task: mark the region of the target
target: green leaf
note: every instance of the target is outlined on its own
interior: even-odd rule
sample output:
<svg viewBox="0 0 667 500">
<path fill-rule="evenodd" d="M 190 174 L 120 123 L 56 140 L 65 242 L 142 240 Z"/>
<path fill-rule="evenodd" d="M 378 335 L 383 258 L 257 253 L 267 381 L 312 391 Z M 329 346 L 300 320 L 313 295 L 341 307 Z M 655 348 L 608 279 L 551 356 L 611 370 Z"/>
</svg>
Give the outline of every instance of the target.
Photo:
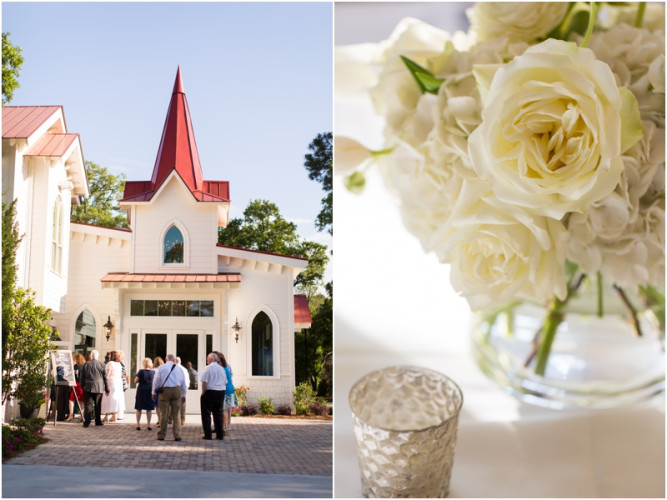
<svg viewBox="0 0 667 500">
<path fill-rule="evenodd" d="M 624 86 L 619 89 L 622 101 L 621 118 L 621 152 L 624 153 L 638 142 L 643 135 L 643 127 L 638 107 L 638 103 L 633 93 Z"/>
<path fill-rule="evenodd" d="M 440 87 L 445 80 L 437 77 L 430 71 L 415 62 L 404 56 L 400 56 L 402 60 L 414 78 L 422 94 L 425 93 L 437 94 Z"/>
</svg>

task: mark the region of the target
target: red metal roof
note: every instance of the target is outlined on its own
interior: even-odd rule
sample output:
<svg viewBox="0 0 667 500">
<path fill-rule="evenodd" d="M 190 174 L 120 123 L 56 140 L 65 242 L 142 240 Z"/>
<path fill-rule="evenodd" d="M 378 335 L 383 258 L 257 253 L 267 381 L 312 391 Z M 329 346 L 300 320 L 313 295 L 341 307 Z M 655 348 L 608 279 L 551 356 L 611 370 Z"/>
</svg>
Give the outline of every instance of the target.
<svg viewBox="0 0 667 500">
<path fill-rule="evenodd" d="M 242 277 L 240 273 L 210 274 L 180 274 L 128 273 L 109 273 L 101 278 L 101 282 L 148 282 L 152 283 L 161 282 L 194 282 L 198 283 L 209 282 L 214 282 L 218 283 L 225 282 L 242 282 Z"/>
<path fill-rule="evenodd" d="M 6 106 L 3 108 L 2 121 L 2 138 L 28 138 L 54 114 L 62 107 L 60 106 Z"/>
<path fill-rule="evenodd" d="M 294 322 L 298 324 L 301 323 L 305 323 L 312 324 L 312 317 L 309 309 L 308 302 L 306 295 L 294 295 Z"/>
<path fill-rule="evenodd" d="M 202 173 L 188 106 L 186 97 L 184 93 L 179 66 L 177 73 L 171 100 L 166 118 L 161 141 L 151 180 L 157 190 L 174 168 L 191 190 L 200 190 L 203 182 Z"/>
<path fill-rule="evenodd" d="M 80 135 L 73 133 L 55 134 L 47 133 L 28 149 L 24 155 L 27 156 L 44 156 L 48 157 L 52 156 L 57 157 L 62 157 L 77 139 Z"/>
<path fill-rule="evenodd" d="M 122 201 L 128 202 L 133 201 L 139 202 L 150 201 L 173 170 L 177 173 L 192 193 L 197 201 L 206 202 L 229 202 L 229 181 L 204 181 L 202 175 L 202 171 L 186 97 L 183 88 L 180 67 L 177 73 L 158 152 L 151 180 L 143 181 L 126 182 L 124 195 Z"/>
</svg>

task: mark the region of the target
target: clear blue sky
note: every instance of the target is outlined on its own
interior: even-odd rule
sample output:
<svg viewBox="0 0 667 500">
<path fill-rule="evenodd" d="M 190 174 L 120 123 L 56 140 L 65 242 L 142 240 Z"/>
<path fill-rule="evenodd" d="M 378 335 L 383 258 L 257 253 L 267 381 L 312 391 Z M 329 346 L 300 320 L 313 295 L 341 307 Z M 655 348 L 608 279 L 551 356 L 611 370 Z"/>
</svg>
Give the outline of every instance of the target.
<svg viewBox="0 0 667 500">
<path fill-rule="evenodd" d="M 125 173 L 129 180 L 150 180 L 178 65 L 180 65 L 205 180 L 229 180 L 232 200 L 231 217 L 239 217 L 251 199 L 268 199 L 276 204 L 285 218 L 299 224 L 299 235 L 331 245 L 329 235 L 317 232 L 313 223 L 324 195 L 319 183 L 309 180 L 303 164 L 308 145 L 318 133 L 332 131 L 332 5 L 328 3 L 10 3 L 2 2 L 2 32 L 11 32 L 11 41 L 22 48 L 25 60 L 11 105 L 63 105 L 69 132 L 80 133 L 85 159 L 109 168 L 114 174 Z"/>
</svg>

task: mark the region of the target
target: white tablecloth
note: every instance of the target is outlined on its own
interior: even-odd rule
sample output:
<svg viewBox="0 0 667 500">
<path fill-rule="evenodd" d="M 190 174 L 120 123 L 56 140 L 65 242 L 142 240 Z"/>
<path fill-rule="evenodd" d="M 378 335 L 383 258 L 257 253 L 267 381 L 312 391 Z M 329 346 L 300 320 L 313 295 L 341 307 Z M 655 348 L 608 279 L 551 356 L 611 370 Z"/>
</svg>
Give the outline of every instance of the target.
<svg viewBox="0 0 667 500">
<path fill-rule="evenodd" d="M 466 302 L 451 291 L 447 266 L 424 254 L 417 240 L 404 229 L 395 200 L 389 196 L 376 170 L 370 169 L 364 194 L 354 196 L 344 188 L 341 177 L 335 177 L 335 269 L 335 389 L 334 496 L 339 497 L 361 497 L 360 479 L 347 396 L 352 383 L 371 370 L 397 364 L 414 364 L 439 370 L 457 381 L 464 393 L 450 497 L 665 497 L 665 418 L 663 398 L 632 408 L 596 412 L 548 410 L 523 404 L 503 392 L 478 370 L 470 354 L 468 333 L 470 313 Z M 373 115 L 370 103 L 337 80 L 335 100 L 335 133 L 361 139 L 370 147 L 380 146 L 382 120 Z M 351 37 L 346 22 L 354 30 L 364 26 L 358 19 L 373 19 L 376 27 L 382 23 L 382 9 L 377 5 L 361 4 L 357 8 L 346 3 L 336 14 L 336 33 L 342 40 L 369 41 Z M 393 4 L 391 23 L 395 23 L 397 7 Z M 419 8 L 443 9 L 442 4 Z M 403 4 L 407 14 L 411 5 Z"/>
</svg>

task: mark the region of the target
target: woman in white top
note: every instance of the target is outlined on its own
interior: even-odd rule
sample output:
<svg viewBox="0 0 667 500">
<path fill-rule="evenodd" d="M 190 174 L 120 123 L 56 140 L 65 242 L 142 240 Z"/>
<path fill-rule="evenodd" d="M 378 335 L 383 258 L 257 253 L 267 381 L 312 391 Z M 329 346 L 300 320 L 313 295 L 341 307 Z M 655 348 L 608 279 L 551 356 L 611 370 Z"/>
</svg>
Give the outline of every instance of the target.
<svg viewBox="0 0 667 500">
<path fill-rule="evenodd" d="M 115 422 L 119 410 L 124 408 L 124 396 L 122 382 L 122 367 L 119 361 L 119 356 L 116 351 L 112 351 L 109 356 L 109 360 L 105 368 L 107 381 L 109 390 L 109 394 L 104 394 L 102 400 L 102 406 L 101 411 L 105 416 L 102 422 Z M 108 418 L 111 413 L 111 419 Z"/>
</svg>

